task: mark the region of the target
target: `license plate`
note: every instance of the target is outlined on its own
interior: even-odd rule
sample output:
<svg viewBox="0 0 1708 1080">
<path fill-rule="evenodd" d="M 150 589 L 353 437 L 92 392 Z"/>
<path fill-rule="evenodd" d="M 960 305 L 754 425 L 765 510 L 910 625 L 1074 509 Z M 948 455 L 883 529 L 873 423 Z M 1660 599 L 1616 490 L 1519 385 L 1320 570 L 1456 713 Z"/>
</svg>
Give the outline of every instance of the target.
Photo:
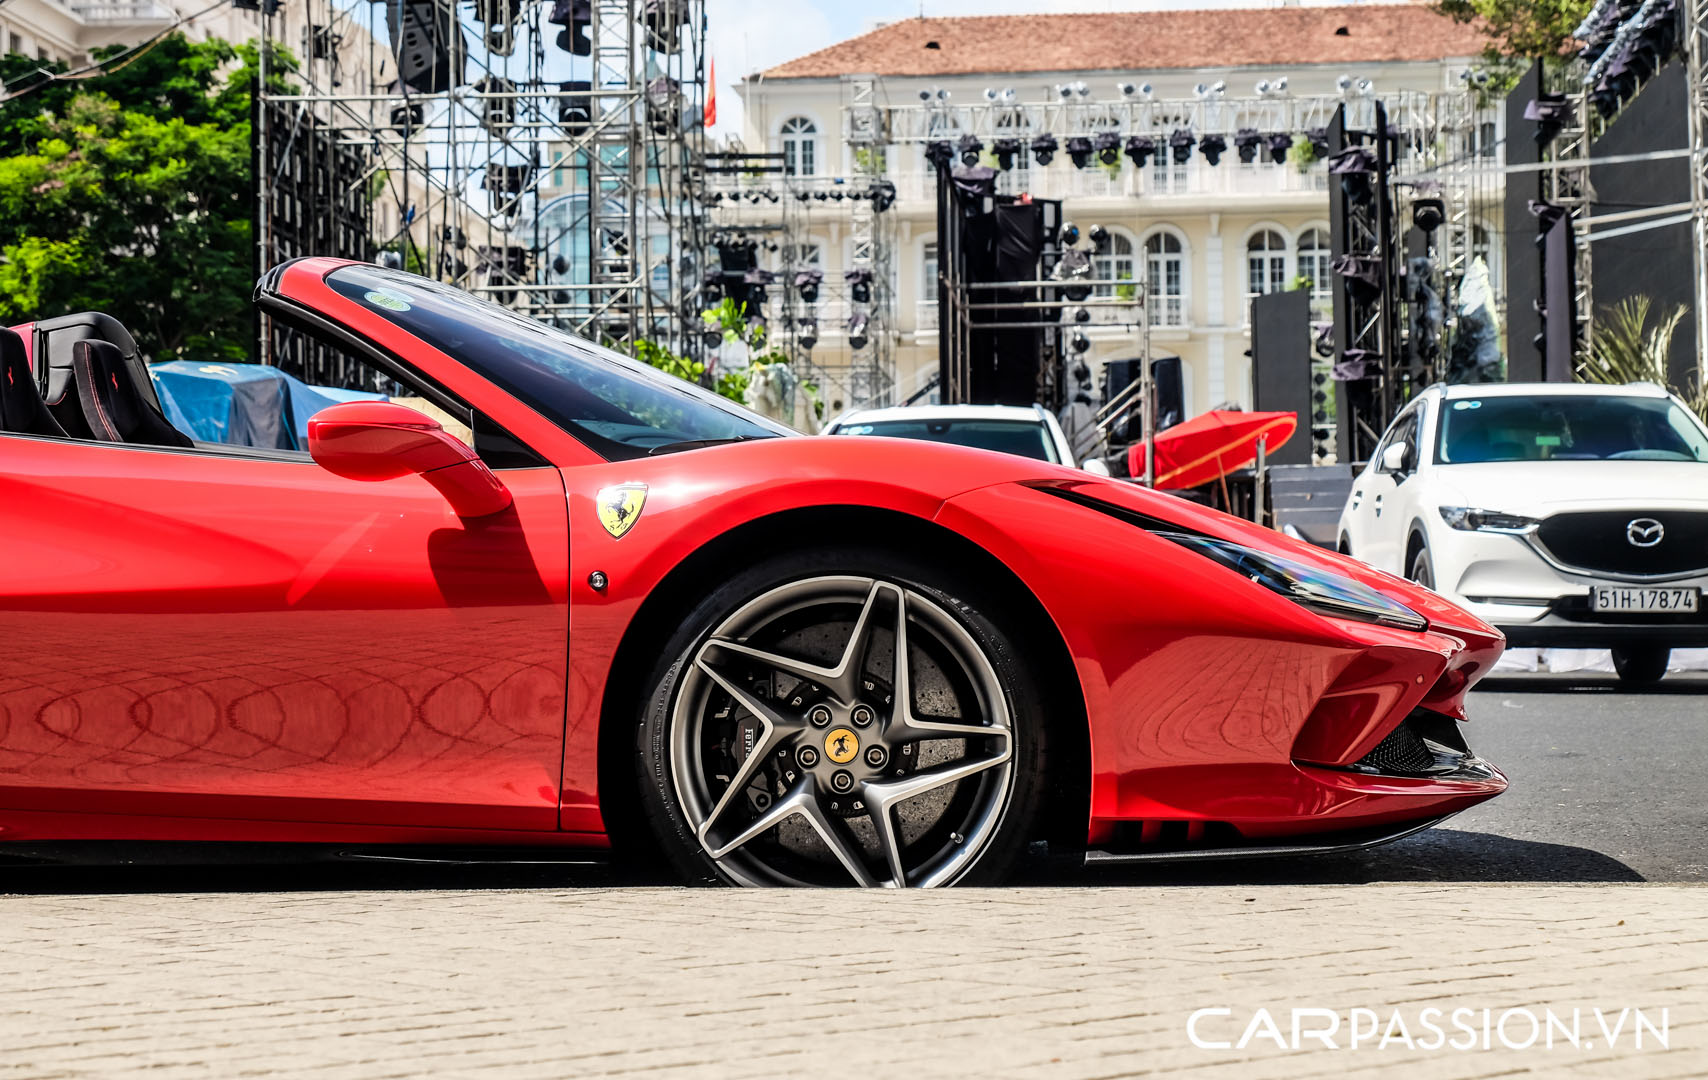
<svg viewBox="0 0 1708 1080">
<path fill-rule="evenodd" d="M 1594 586 L 1589 593 L 1591 610 L 1599 612 L 1638 613 L 1696 613 L 1699 609 L 1699 590 L 1694 587 L 1654 587 Z"/>
</svg>

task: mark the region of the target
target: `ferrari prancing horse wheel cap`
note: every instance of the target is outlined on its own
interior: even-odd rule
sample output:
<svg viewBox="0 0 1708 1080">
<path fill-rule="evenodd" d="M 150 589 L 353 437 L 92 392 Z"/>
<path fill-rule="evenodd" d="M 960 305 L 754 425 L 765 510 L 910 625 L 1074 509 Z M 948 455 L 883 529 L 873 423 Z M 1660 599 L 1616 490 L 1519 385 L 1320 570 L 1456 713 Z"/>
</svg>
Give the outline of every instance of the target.
<svg viewBox="0 0 1708 1080">
<path fill-rule="evenodd" d="M 851 729 L 844 727 L 838 727 L 826 734 L 824 744 L 826 756 L 835 764 L 845 764 L 855 758 L 859 749 L 859 739 Z"/>
</svg>

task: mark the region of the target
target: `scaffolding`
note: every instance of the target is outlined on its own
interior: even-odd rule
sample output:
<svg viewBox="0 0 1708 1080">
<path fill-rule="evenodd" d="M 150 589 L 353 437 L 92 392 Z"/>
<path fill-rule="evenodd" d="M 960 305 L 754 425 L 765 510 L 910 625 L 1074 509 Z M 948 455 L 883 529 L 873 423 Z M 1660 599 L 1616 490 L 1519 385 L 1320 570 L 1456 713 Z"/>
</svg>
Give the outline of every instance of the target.
<svg viewBox="0 0 1708 1080">
<path fill-rule="evenodd" d="M 258 104 L 259 272 L 301 253 L 373 258 L 452 284 L 583 336 L 629 350 L 642 338 L 684 354 L 698 349 L 699 268 L 705 225 L 699 193 L 705 89 L 705 0 L 478 0 L 468 12 L 448 0 L 389 0 L 373 5 L 341 0 L 307 0 L 262 20 L 263 53 L 288 85 L 265 84 Z M 280 342 L 263 326 L 262 359 L 281 360 Z M 308 139 L 280 136 L 281 125 L 309 134 Z M 366 219 L 359 240 L 351 235 L 350 219 Z"/>
</svg>

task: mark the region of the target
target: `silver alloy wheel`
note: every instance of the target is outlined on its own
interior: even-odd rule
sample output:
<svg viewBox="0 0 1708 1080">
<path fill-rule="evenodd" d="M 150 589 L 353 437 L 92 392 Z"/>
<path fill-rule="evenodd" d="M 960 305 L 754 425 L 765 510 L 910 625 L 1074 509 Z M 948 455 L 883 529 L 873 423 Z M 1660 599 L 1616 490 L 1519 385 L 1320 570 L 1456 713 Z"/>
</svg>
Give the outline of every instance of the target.
<svg viewBox="0 0 1708 1080">
<path fill-rule="evenodd" d="M 989 658 L 961 622 L 916 589 L 869 577 L 833 576 L 804 579 L 773 588 L 725 618 L 693 652 L 675 692 L 668 744 L 676 797 L 704 851 L 730 880 L 743 884 L 930 886 L 949 884 L 966 872 L 999 828 L 1012 792 L 1013 731 L 1007 695 Z"/>
</svg>

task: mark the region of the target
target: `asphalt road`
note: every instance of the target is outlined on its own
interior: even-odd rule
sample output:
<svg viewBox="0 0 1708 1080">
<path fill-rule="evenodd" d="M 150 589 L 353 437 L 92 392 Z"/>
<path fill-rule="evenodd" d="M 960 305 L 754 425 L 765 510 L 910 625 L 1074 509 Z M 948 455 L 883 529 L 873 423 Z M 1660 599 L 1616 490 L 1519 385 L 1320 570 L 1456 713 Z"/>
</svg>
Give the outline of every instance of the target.
<svg viewBox="0 0 1708 1080">
<path fill-rule="evenodd" d="M 1490 676 L 1470 698 L 1472 749 L 1508 773 L 1512 786 L 1503 796 L 1454 818 L 1445 825 L 1380 848 L 1352 854 L 1173 867 L 1127 867 L 1088 874 L 1040 873 L 1036 884 L 1316 884 L 1394 882 L 1708 882 L 1708 673 L 1672 674 L 1654 690 L 1632 693 L 1611 676 L 1534 674 Z M 0 893 L 210 891 L 294 889 L 501 888 L 628 884 L 607 868 L 561 866 L 417 866 L 390 864 L 266 864 L 266 852 L 255 852 L 262 865 L 87 867 L 0 866 Z"/>
</svg>

